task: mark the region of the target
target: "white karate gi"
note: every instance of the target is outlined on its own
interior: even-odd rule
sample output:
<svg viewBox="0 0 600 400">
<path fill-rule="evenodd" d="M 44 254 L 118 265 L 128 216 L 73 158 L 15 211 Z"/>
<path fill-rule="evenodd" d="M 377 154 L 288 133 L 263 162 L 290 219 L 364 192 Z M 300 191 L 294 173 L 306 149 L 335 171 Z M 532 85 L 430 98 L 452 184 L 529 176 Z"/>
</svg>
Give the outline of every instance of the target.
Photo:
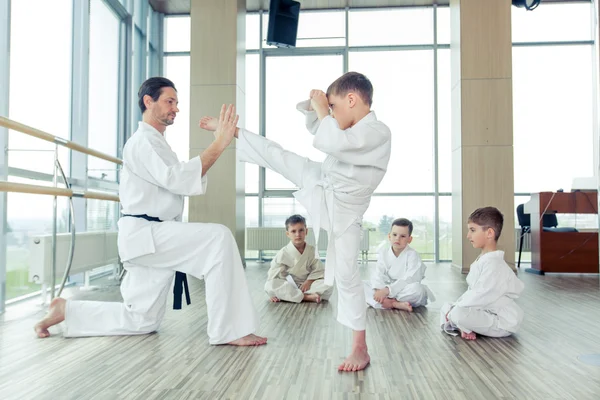
<svg viewBox="0 0 600 400">
<path fill-rule="evenodd" d="M 271 263 L 271 267 L 268 272 L 268 278 L 264 288 L 269 297 L 276 297 L 282 300 L 296 303 L 300 303 L 303 300 L 304 294 L 319 294 L 323 300 L 328 300 L 332 294 L 333 288 L 324 284 L 324 267 L 318 257 L 315 257 L 315 247 L 307 244 L 302 254 L 300 253 L 291 241 L 286 246 L 279 251 Z M 308 280 L 314 280 L 310 288 L 307 292 L 303 293 L 298 287 Z M 293 284 L 286 279 L 290 275 L 295 283 Z"/>
<path fill-rule="evenodd" d="M 313 146 L 328 155 L 322 164 L 285 150 L 278 144 L 243 129 L 239 130 L 239 137 L 236 144 L 240 160 L 268 168 L 282 175 L 301 189 L 293 194 L 310 214 L 313 224 L 313 232 L 318 233 L 321 227 L 327 231 L 329 239 L 325 271 L 325 284 L 333 285 L 334 275 L 338 291 L 338 321 L 354 330 L 366 330 L 366 306 L 363 286 L 357 263 L 361 234 L 362 216 L 369 206 L 371 195 L 383 178 L 389 161 L 391 148 L 391 134 L 389 128 L 377 119 L 374 112 L 370 112 L 354 126 L 345 130 L 340 129 L 335 119 L 329 115 L 319 122 L 315 111 L 308 111 L 309 101 L 298 104 L 298 109 L 305 114 L 307 127 L 314 135 Z"/>
<path fill-rule="evenodd" d="M 505 263 L 503 251 L 495 251 L 482 255 L 473 263 L 467 276 L 468 290 L 453 304 L 447 303 L 442 307 L 440 315 L 440 324 L 447 333 L 457 328 L 466 333 L 474 332 L 482 335 L 494 337 L 502 337 L 507 336 L 518 331 L 524 316 L 523 311 L 515 302 L 524 288 L 523 282 L 518 279 L 510 267 Z M 445 316 L 449 309 L 448 320 L 446 322 Z"/>
<path fill-rule="evenodd" d="M 369 287 L 372 293 L 377 289 L 389 288 L 390 293 L 387 298 L 392 298 L 402 302 L 408 302 L 414 307 L 423 306 L 427 304 L 428 300 L 435 301 L 435 298 L 427 286 L 421 283 L 425 275 L 426 267 L 417 251 L 408 246 L 396 257 L 390 245 L 381 247 L 378 253 L 376 269 L 373 275 Z"/>
<path fill-rule="evenodd" d="M 144 214 L 158 218 L 165 222 L 153 222 L 131 217 L 123 217 L 119 220 L 118 247 L 120 257 L 127 272 L 120 288 L 125 302 L 67 301 L 65 318 L 66 326 L 65 336 L 91 336 L 144 334 L 157 330 L 165 313 L 167 300 L 177 270 L 205 280 L 209 344 L 225 344 L 257 331 L 258 320 L 247 285 L 239 252 L 233 236 L 227 227 L 217 224 L 180 222 L 185 196 L 205 194 L 207 179 L 202 177 L 202 164 L 199 156 L 181 163 L 162 135 L 150 125 L 140 121 L 138 129 L 126 143 L 123 153 L 123 166 L 119 191 L 123 214 Z"/>
</svg>

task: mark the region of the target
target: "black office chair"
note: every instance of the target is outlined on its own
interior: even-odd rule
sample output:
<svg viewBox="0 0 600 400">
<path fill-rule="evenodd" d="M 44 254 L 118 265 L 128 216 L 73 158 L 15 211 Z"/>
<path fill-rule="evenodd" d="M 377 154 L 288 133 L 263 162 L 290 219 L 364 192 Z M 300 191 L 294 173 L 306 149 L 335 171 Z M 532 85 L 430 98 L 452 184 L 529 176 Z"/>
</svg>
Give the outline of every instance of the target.
<svg viewBox="0 0 600 400">
<path fill-rule="evenodd" d="M 517 205 L 517 215 L 519 224 L 521 228 L 518 262 L 517 267 L 520 268 L 521 255 L 524 238 L 524 235 L 531 232 L 531 227 L 530 214 L 524 213 L 524 204 Z M 544 214 L 542 223 L 543 225 L 543 230 L 549 232 L 578 232 L 577 228 L 567 227 L 558 227 L 557 215 L 553 213 L 551 214 Z"/>
</svg>

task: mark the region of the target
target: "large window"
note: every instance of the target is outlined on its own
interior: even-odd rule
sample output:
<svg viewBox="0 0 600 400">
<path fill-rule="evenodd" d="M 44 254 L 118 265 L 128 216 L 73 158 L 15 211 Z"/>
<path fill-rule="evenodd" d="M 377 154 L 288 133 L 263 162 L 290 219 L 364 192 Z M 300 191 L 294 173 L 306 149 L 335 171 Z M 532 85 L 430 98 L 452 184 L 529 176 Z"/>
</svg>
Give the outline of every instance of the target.
<svg viewBox="0 0 600 400">
<path fill-rule="evenodd" d="M 298 102 L 308 99 L 311 88 L 325 91 L 330 83 L 340 76 L 343 70 L 342 56 L 336 55 L 323 55 L 321 56 L 274 57 L 268 57 L 266 61 L 266 136 L 282 145 L 283 148 L 290 150 L 316 161 L 323 161 L 326 156 L 312 146 L 312 137 L 305 127 L 305 117 L 295 108 Z M 273 171 L 266 170 L 266 189 L 291 189 L 295 187 L 292 183 Z"/>
<path fill-rule="evenodd" d="M 278 49 L 265 44 L 268 20 L 266 13 L 262 13 L 262 33 L 260 14 L 248 14 L 246 26 L 247 55 L 253 72 L 247 71 L 247 86 L 252 73 L 266 97 L 264 109 L 256 110 L 256 115 L 265 114 L 265 121 L 257 130 L 291 150 L 318 161 L 325 157 L 314 149 L 303 125 L 302 116 L 294 110 L 295 104 L 306 97 L 306 89 L 327 87 L 344 69 L 363 72 L 372 80 L 375 89 L 373 107 L 377 117 L 391 127 L 393 151 L 387 174 L 374 195 L 364 219 L 364 225 L 377 231 L 371 236 L 375 242 L 383 240 L 392 218 L 401 216 L 411 218 L 415 225 L 414 245 L 426 259 L 448 260 L 452 259 L 452 197 L 450 11 L 448 7 L 407 7 L 375 10 L 359 10 L 320 12 L 302 11 L 300 21 L 317 21 L 325 15 L 330 24 L 326 28 L 319 24 L 309 33 L 299 28 L 297 49 Z M 518 195 L 515 205 L 528 199 L 527 193 L 543 190 L 569 189 L 573 177 L 594 175 L 593 103 L 592 3 L 576 2 L 569 4 L 547 4 L 531 12 L 512 7 L 513 66 L 515 191 Z M 292 197 L 294 185 L 275 173 L 265 170 L 263 182 L 261 173 L 247 177 L 247 189 L 254 194 L 261 181 L 265 186 L 264 198 L 256 202 L 261 226 L 270 226 L 274 219 L 281 220 L 284 214 L 298 209 Z M 583 228 L 596 226 L 596 218 L 561 216 L 558 222 Z M 256 69 L 264 57 L 265 70 Z M 326 42 L 327 48 L 318 48 Z"/>
<path fill-rule="evenodd" d="M 571 190 L 573 179 L 579 177 L 594 177 L 597 160 L 594 155 L 594 99 L 593 59 L 594 55 L 592 31 L 593 5 L 589 2 L 566 4 L 547 4 L 530 13 L 517 9 L 512 12 L 513 62 L 513 103 L 515 207 L 530 200 L 528 194 L 542 191 Z M 598 215 L 572 215 L 558 214 L 559 226 L 571 226 L 581 230 L 598 228 Z M 530 254 L 526 251 L 522 258 L 528 262 Z M 515 216 L 515 224 L 518 231 L 518 221 Z"/>
<path fill-rule="evenodd" d="M 349 56 L 349 70 L 362 72 L 370 79 L 374 87 L 374 93 L 372 109 L 380 120 L 390 127 L 392 134 L 392 156 L 388 165 L 388 171 L 376 192 L 392 193 L 401 192 L 433 192 L 434 185 L 433 166 L 433 104 L 434 100 L 433 83 L 433 50 L 402 51 L 352 52 Z"/>
<path fill-rule="evenodd" d="M 10 70 L 9 118 L 66 139 L 70 138 L 71 51 L 72 17 L 72 0 L 59 0 L 50 2 L 45 0 L 11 1 Z M 12 131 L 9 135 L 9 149 L 8 158 L 10 167 L 36 171 L 49 174 L 53 173 L 54 148 L 53 144 Z M 68 164 L 69 160 L 68 153 L 64 148 L 60 148 L 60 160 L 65 171 L 69 170 Z M 36 27 L 41 34 L 32 34 L 32 27 Z"/>
<path fill-rule="evenodd" d="M 146 48 L 153 49 L 154 65 L 162 47 L 162 39 L 156 40 L 150 47 L 148 35 L 138 42 L 138 51 L 133 50 L 133 21 L 145 31 L 147 23 L 151 32 L 161 32 L 162 16 L 149 12 L 148 0 L 85 0 L 81 1 L 63 0 L 47 1 L 41 0 L 12 1 L 9 8 L 10 32 L 0 31 L 0 35 L 10 34 L 10 51 L 0 55 L 0 59 L 10 59 L 10 68 L 0 71 L 9 82 L 8 113 L 9 118 L 65 139 L 69 139 L 117 157 L 119 148 L 130 132 L 131 119 L 125 99 L 135 100 L 137 89 L 132 93 L 132 66 L 143 66 Z M 0 289 L 0 313 L 4 308 L 6 300 L 14 300 L 40 289 L 40 285 L 29 280 L 30 242 L 34 236 L 51 234 L 53 223 L 53 198 L 49 196 L 8 193 L 5 211 L 0 209 L 0 226 L 5 226 L 6 233 L 0 243 L 7 258 L 0 259 L 0 283 L 6 281 L 6 297 Z M 16 132 L 10 132 L 8 146 L 8 181 L 43 186 L 52 186 L 54 145 Z M 115 164 L 101 161 L 93 157 L 75 157 L 74 153 L 59 145 L 59 159 L 66 174 L 71 174 L 75 190 L 97 189 L 116 193 L 118 184 Z M 116 229 L 119 205 L 111 202 L 78 199 L 75 205 L 77 231 Z M 70 229 L 68 200 L 59 196 L 57 211 L 57 229 L 59 233 Z"/>
<path fill-rule="evenodd" d="M 119 84 L 120 20 L 113 10 L 103 1 L 91 1 L 90 6 L 90 40 L 89 63 L 89 102 L 88 147 L 113 156 L 117 156 L 117 149 L 119 125 Z M 115 181 L 116 179 L 116 164 L 93 157 L 88 157 L 88 176 Z"/>
</svg>

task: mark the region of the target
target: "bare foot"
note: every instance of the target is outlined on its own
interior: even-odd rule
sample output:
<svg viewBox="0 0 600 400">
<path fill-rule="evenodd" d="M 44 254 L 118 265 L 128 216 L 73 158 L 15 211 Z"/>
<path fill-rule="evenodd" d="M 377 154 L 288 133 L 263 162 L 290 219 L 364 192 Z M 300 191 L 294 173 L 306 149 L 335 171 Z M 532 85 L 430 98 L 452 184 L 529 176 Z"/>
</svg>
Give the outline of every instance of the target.
<svg viewBox="0 0 600 400">
<path fill-rule="evenodd" d="M 383 308 L 389 309 L 394 308 L 394 303 L 396 303 L 396 300 L 391 298 L 386 298 L 379 304 L 381 304 Z"/>
<path fill-rule="evenodd" d="M 274 296 L 275 297 L 270 297 L 269 301 L 270 300 L 272 302 L 280 302 L 280 299 Z"/>
<path fill-rule="evenodd" d="M 304 294 L 304 296 L 303 301 L 308 302 L 312 302 L 319 303 L 321 302 L 321 298 L 319 294 Z"/>
<path fill-rule="evenodd" d="M 349 356 L 345 359 L 343 363 L 339 365 L 338 370 L 339 371 L 351 372 L 358 371 L 365 369 L 370 362 L 370 357 L 366 347 L 362 347 L 358 348 L 355 348 Z"/>
<path fill-rule="evenodd" d="M 466 340 L 476 340 L 476 333 L 474 332 L 467 333 L 462 331 L 461 332 L 461 337 Z"/>
<path fill-rule="evenodd" d="M 248 335 L 228 343 L 229 345 L 240 346 L 258 346 L 263 345 L 267 343 L 267 338 L 258 336 L 253 334 Z"/>
<path fill-rule="evenodd" d="M 199 124 L 200 128 L 210 131 L 216 131 L 218 124 L 218 119 L 213 117 L 208 116 L 204 116 L 200 121 Z"/>
<path fill-rule="evenodd" d="M 34 326 L 34 330 L 39 338 L 45 338 L 50 336 L 48 328 L 61 322 L 65 320 L 65 312 L 66 300 L 58 297 L 53 299 L 50 305 L 47 315 L 40 321 Z"/>
<path fill-rule="evenodd" d="M 397 309 L 406 311 L 411 312 L 413 311 L 413 309 L 410 303 L 406 302 L 401 302 L 395 301 L 393 305 L 393 307 Z"/>
</svg>

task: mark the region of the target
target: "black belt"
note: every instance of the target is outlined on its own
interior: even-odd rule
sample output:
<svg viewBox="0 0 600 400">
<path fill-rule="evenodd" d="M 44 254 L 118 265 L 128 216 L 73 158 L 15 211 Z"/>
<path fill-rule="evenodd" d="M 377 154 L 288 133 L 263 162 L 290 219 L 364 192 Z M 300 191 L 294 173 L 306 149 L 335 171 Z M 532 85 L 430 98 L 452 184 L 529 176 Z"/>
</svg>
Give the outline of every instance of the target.
<svg viewBox="0 0 600 400">
<path fill-rule="evenodd" d="M 187 274 L 177 271 L 176 270 L 175 279 L 173 293 L 174 294 L 173 309 L 178 310 L 182 309 L 182 302 L 183 292 L 185 289 L 185 293 L 187 305 L 191 305 L 191 302 L 187 278 Z M 145 214 L 139 215 L 122 214 L 122 216 L 127 217 L 131 217 L 144 219 L 148 221 L 155 222 L 163 222 L 158 218 L 149 216 Z"/>
</svg>

